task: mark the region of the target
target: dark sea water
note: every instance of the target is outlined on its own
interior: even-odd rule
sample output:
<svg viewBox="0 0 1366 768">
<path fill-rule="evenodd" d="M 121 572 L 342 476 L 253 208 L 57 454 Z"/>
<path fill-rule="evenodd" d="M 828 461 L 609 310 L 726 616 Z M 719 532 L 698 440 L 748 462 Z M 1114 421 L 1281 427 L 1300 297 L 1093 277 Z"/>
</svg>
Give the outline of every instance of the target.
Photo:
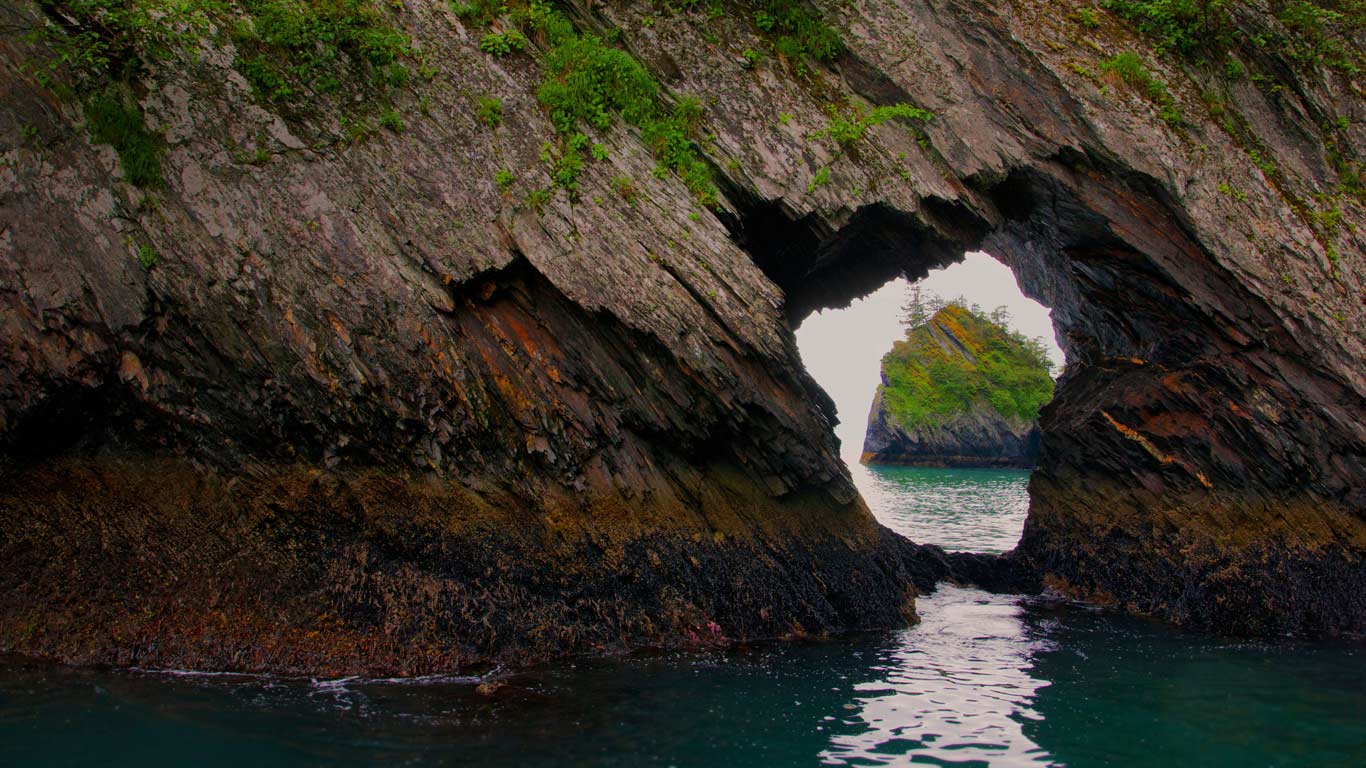
<svg viewBox="0 0 1366 768">
<path fill-rule="evenodd" d="M 1077 607 L 947 587 L 919 602 L 923 622 L 911 629 L 815 644 L 777 645 L 726 653 L 649 655 L 565 664 L 501 678 L 506 685 L 491 696 L 477 694 L 471 681 L 287 680 L 158 672 L 94 672 L 12 660 L 0 662 L 0 766 L 401 766 L 405 765 L 802 766 L 810 765 L 1189 766 L 1366 766 L 1366 646 L 1357 643 L 1235 642 Z M 1025 512 L 1025 472 L 855 468 L 856 478 L 879 518 L 900 531 L 953 548 L 1004 550 L 1015 544 Z"/>
</svg>

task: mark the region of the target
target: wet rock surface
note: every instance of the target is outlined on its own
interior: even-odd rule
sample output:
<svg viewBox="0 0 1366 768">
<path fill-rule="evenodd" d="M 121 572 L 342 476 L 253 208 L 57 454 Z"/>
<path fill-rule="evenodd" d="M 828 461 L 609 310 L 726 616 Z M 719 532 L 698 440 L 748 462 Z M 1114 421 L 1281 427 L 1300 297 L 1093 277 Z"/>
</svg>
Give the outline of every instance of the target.
<svg viewBox="0 0 1366 768">
<path fill-rule="evenodd" d="M 281 115 L 260 105 L 221 47 L 151 70 L 137 90 L 147 121 L 165 134 L 164 188 L 150 193 L 124 182 L 112 149 L 91 143 L 80 106 L 43 88 L 27 66 L 39 53 L 18 27 L 6 27 L 0 51 L 0 580 L 0 648 L 76 661 L 234 669 L 428 672 L 564 654 L 820 633 L 906 622 L 921 552 L 880 528 L 858 499 L 834 445 L 829 400 L 801 369 L 789 325 L 817 307 L 839 305 L 900 274 L 914 279 L 979 247 L 1011 265 L 1027 293 L 1051 307 L 1070 364 L 1045 412 L 1026 535 L 1007 567 L 1062 591 L 1182 623 L 1248 633 L 1366 631 L 1366 311 L 1361 200 L 1334 197 L 1342 225 L 1327 234 L 1312 214 L 1347 172 L 1329 154 L 1357 161 L 1366 137 L 1361 83 L 1331 72 L 1294 75 L 1277 90 L 1151 57 L 1185 117 L 1176 128 L 1124 83 L 1095 75 L 1103 58 L 1145 45 L 1114 18 L 1086 29 L 1052 3 L 880 0 L 820 8 L 848 46 L 835 63 L 805 72 L 778 58 L 742 67 L 740 51 L 764 48 L 744 8 L 716 19 L 629 2 L 571 8 L 577 23 L 620 28 L 622 45 L 659 72 L 670 90 L 700 97 L 722 205 L 706 211 L 622 124 L 594 136 L 611 155 L 585 167 L 577 200 L 557 191 L 542 207 L 521 202 L 549 182 L 539 149 L 555 132 L 536 101 L 536 52 L 495 59 L 445 3 L 409 2 L 398 17 L 436 73 L 401 99 L 408 128 L 350 141 L 333 113 Z M 899 120 L 871 127 L 854 148 L 821 139 L 830 104 L 913 102 L 936 116 L 913 132 Z M 474 98 L 488 92 L 503 99 L 501 127 L 476 120 Z M 1221 121 L 1200 98 L 1213 90 L 1239 122 Z M 504 193 L 493 177 L 503 167 L 519 179 Z"/>
</svg>

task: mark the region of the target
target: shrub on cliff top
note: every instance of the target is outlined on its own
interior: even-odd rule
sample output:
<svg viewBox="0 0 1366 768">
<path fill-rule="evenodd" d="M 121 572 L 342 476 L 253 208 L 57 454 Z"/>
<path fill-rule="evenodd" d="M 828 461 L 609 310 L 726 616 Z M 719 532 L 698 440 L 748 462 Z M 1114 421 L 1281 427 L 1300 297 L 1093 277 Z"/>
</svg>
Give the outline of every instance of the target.
<svg viewBox="0 0 1366 768">
<path fill-rule="evenodd" d="M 885 384 L 882 391 L 885 406 L 902 425 L 910 428 L 938 425 L 985 402 L 1003 416 L 1032 421 L 1052 396 L 1051 364 L 1041 342 L 1021 335 L 987 314 L 955 303 L 938 310 L 928 322 L 913 326 L 881 361 Z M 954 341 L 945 346 L 940 339 L 940 334 L 951 336 Z M 968 354 L 959 353 L 957 343 L 967 348 Z"/>
<path fill-rule="evenodd" d="M 1188 53 L 1201 46 L 1213 43 L 1226 31 L 1229 0 L 1102 0 L 1101 6 L 1124 18 L 1157 41 L 1158 47 Z"/>
<path fill-rule="evenodd" d="M 409 38 L 390 24 L 370 0 L 239 0 L 248 17 L 233 26 L 232 36 L 239 52 L 237 66 L 259 94 L 268 99 L 281 100 L 294 96 L 300 87 L 322 93 L 335 92 L 340 87 L 345 66 L 370 67 L 377 81 L 399 84 L 406 81 L 406 70 L 396 61 L 409 53 Z M 190 2 L 212 2 L 208 0 L 186 0 Z"/>
</svg>

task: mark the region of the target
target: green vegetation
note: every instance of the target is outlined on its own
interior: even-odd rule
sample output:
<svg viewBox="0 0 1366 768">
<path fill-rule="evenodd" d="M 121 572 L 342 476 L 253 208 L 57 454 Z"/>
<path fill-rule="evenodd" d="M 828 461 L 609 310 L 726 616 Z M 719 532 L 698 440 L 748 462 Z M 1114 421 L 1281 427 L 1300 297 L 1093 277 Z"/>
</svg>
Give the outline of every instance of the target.
<svg viewBox="0 0 1366 768">
<path fill-rule="evenodd" d="M 537 92 L 537 99 L 549 110 L 550 118 L 565 145 L 561 158 L 584 148 L 568 146 L 583 124 L 600 131 L 608 130 L 617 117 L 638 129 L 644 142 L 652 149 L 663 173 L 674 172 L 702 205 L 715 206 L 718 196 L 708 167 L 701 157 L 695 139 L 702 115 L 701 103 L 687 96 L 671 106 L 665 103 L 661 88 L 643 65 L 625 52 L 612 47 L 596 35 L 577 33 L 563 16 L 541 0 L 534 0 L 513 18 L 523 18 L 528 27 L 550 44 L 543 61 L 545 77 Z"/>
<path fill-rule="evenodd" d="M 1202 45 L 1212 44 L 1225 33 L 1228 0 L 1102 0 L 1102 6 L 1134 24 L 1141 31 L 1155 39 L 1159 48 L 1189 53 Z"/>
<path fill-rule="evenodd" d="M 634 202 L 637 192 L 634 182 L 629 176 L 623 175 L 617 175 L 612 180 L 612 185 L 617 194 L 628 202 Z"/>
<path fill-rule="evenodd" d="M 342 115 L 340 119 L 340 128 L 347 135 L 348 139 L 351 143 L 357 143 L 364 140 L 376 132 L 377 129 L 367 120 L 363 118 L 352 119 Z"/>
<path fill-rule="evenodd" d="M 1008 318 L 1002 308 L 989 315 L 975 308 L 965 308 L 960 300 L 937 309 L 930 318 L 913 312 L 905 339 L 897 342 L 882 361 L 884 405 L 904 427 L 936 426 L 981 404 L 988 404 L 1003 416 L 1032 421 L 1052 396 L 1051 363 L 1040 340 L 1029 339 L 1007 327 Z"/>
<path fill-rule="evenodd" d="M 758 7 L 753 16 L 756 27 L 771 38 L 773 49 L 776 54 L 789 60 L 799 62 L 806 55 L 818 61 L 831 61 L 843 50 L 843 44 L 838 33 L 827 25 L 819 16 L 807 9 L 797 0 L 759 0 Z"/>
<path fill-rule="evenodd" d="M 564 189 L 573 196 L 578 190 L 578 178 L 584 167 L 582 149 L 588 145 L 588 138 L 583 133 L 574 133 L 562 142 L 558 154 L 555 146 L 550 142 L 543 143 L 541 150 L 541 160 L 550 168 L 550 175 L 556 186 Z"/>
<path fill-rule="evenodd" d="M 503 121 L 503 105 L 500 99 L 487 96 L 480 96 L 477 102 L 475 115 L 477 120 L 487 126 L 493 128 L 500 126 Z"/>
<path fill-rule="evenodd" d="M 545 205 L 549 203 L 551 195 L 551 190 L 544 188 L 538 188 L 528 192 L 524 199 L 524 204 L 530 209 L 539 214 L 543 211 Z"/>
<path fill-rule="evenodd" d="M 480 46 L 481 50 L 500 58 L 508 56 L 515 52 L 519 52 L 525 49 L 527 42 L 526 38 L 518 29 L 512 29 L 501 33 L 488 33 L 481 39 Z"/>
<path fill-rule="evenodd" d="M 695 139 L 702 114 L 700 102 L 687 97 L 670 106 L 661 88 L 646 68 L 629 54 L 611 45 L 608 36 L 578 33 L 566 17 L 545 0 L 474 0 L 452 5 L 458 16 L 477 24 L 506 23 L 505 31 L 485 36 L 484 41 L 501 53 L 502 43 L 494 44 L 489 38 L 520 40 L 517 49 L 533 40 L 545 48 L 543 60 L 544 78 L 537 91 L 538 101 L 547 109 L 558 136 L 558 146 L 543 146 L 542 156 L 556 185 L 575 193 L 586 154 L 599 161 L 607 159 L 606 147 L 590 144 L 583 128 L 606 132 L 618 118 L 637 129 L 658 160 L 657 176 L 674 172 L 701 203 L 714 207 L 718 196 L 708 167 L 702 159 Z"/>
<path fill-rule="evenodd" d="M 53 58 L 34 66 L 44 87 L 74 84 L 81 90 L 107 85 L 112 80 L 126 80 L 147 62 L 168 59 L 177 49 L 206 35 L 211 25 L 210 11 L 219 8 L 225 0 L 42 0 L 37 3 L 52 15 L 63 19 L 62 26 L 52 21 L 35 35 L 54 50 Z"/>
<path fill-rule="evenodd" d="M 1158 107 L 1160 115 L 1164 121 L 1173 126 L 1182 125 L 1182 117 L 1173 97 L 1165 84 L 1147 69 L 1138 55 L 1132 52 L 1125 52 L 1107 59 L 1100 64 L 1102 72 L 1113 74 L 1127 84 L 1135 88 Z"/>
<path fill-rule="evenodd" d="M 877 107 L 865 114 L 861 105 L 855 104 L 843 110 L 832 104 L 826 108 L 831 120 L 827 128 L 817 133 L 816 138 L 829 137 L 842 147 L 852 146 L 862 139 L 869 128 L 897 118 L 928 122 L 934 118 L 933 112 L 902 103 Z"/>
<path fill-rule="evenodd" d="M 1091 8 L 1081 8 L 1075 12 L 1074 17 L 1079 24 L 1089 29 L 1097 29 L 1100 25 L 1099 16 L 1095 10 Z"/>
<path fill-rule="evenodd" d="M 1230 197 L 1239 202 L 1245 202 L 1248 198 L 1247 192 L 1235 188 L 1226 182 L 1221 182 L 1217 188 L 1220 193 Z"/>
<path fill-rule="evenodd" d="M 1366 53 L 1355 42 L 1366 29 L 1366 0 L 1280 0 L 1270 5 L 1271 14 L 1263 13 L 1259 5 L 1247 13 L 1235 13 L 1235 9 L 1251 5 L 1250 0 L 1102 0 L 1102 7 L 1127 20 L 1151 38 L 1160 51 L 1196 56 L 1208 53 L 1222 53 L 1240 44 L 1249 44 L 1258 49 L 1269 50 L 1302 67 L 1326 66 L 1348 75 L 1360 75 L 1366 68 Z M 1253 25 L 1246 29 L 1235 28 L 1234 19 Z"/>
<path fill-rule="evenodd" d="M 149 271 L 157 265 L 159 259 L 156 249 L 147 244 L 139 244 L 137 248 L 137 256 L 139 264 L 143 269 Z"/>
<path fill-rule="evenodd" d="M 369 69 L 376 83 L 401 87 L 407 83 L 408 71 L 397 59 L 410 54 L 408 35 L 392 26 L 370 0 L 236 0 L 247 16 L 231 27 L 231 35 L 238 49 L 237 67 L 262 97 L 274 101 L 291 99 L 302 90 L 325 94 L 339 90 L 346 68 Z M 215 0 L 179 0 L 183 3 L 215 4 Z"/>
<path fill-rule="evenodd" d="M 495 181 L 501 193 L 507 194 L 516 180 L 516 175 L 509 170 L 505 169 L 501 169 L 495 175 Z"/>
<path fill-rule="evenodd" d="M 380 126 L 396 133 L 402 133 L 405 129 L 405 125 L 399 112 L 393 109 L 387 109 L 380 115 L 379 122 Z"/>
<path fill-rule="evenodd" d="M 96 142 L 111 145 L 118 154 L 120 165 L 128 181 L 140 187 L 158 187 L 162 182 L 161 160 L 164 150 L 162 138 L 146 128 L 142 111 L 133 98 L 118 87 L 112 85 L 95 92 L 87 99 L 85 112 L 91 136 Z"/>
<path fill-rule="evenodd" d="M 407 83 L 408 71 L 397 59 L 410 55 L 408 36 L 393 26 L 372 0 L 37 0 L 53 20 L 32 36 L 52 51 L 48 59 L 27 64 L 40 83 L 61 95 L 77 93 L 85 102 L 89 127 L 94 140 L 115 147 L 128 180 L 143 187 L 161 183 L 162 139 L 148 128 L 130 87 L 150 63 L 169 61 L 182 52 L 197 54 L 198 42 L 224 33 L 238 49 L 235 65 L 261 98 L 271 101 L 288 101 L 307 94 L 326 94 L 338 91 L 345 77 L 398 88 Z"/>
<path fill-rule="evenodd" d="M 819 187 L 828 183 L 831 178 L 831 173 L 829 167 L 821 167 L 814 175 L 807 186 L 807 193 L 813 193 Z"/>
</svg>

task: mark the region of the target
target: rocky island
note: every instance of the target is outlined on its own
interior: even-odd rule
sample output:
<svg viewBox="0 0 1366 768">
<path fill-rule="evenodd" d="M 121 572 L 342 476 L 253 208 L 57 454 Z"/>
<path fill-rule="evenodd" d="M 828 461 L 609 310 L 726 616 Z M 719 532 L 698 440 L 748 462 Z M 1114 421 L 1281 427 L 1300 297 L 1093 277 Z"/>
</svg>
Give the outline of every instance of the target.
<svg viewBox="0 0 1366 768">
<path fill-rule="evenodd" d="M 1041 588 L 1193 627 L 1248 634 L 1366 632 L 1366 106 L 1361 2 L 1217 2 L 1195 16 L 1164 3 L 1033 0 L 764 0 L 704 3 L 379 0 L 26 0 L 4 4 L 0 55 L 0 650 L 77 663 L 274 672 L 419 674 L 580 654 L 817 635 L 913 622 L 915 596 L 956 567 L 958 581 Z M 966 250 L 987 250 L 1012 268 L 1025 292 L 1050 307 L 1069 363 L 1043 416 L 1024 539 L 1008 557 L 951 561 L 880 527 L 854 489 L 832 434 L 833 407 L 802 368 L 791 330 L 807 314 L 958 260 Z"/>
<path fill-rule="evenodd" d="M 881 380 L 871 405 L 861 459 L 864 463 L 948 467 L 1003 467 L 1034 468 L 1038 455 L 1040 436 L 1038 425 L 1039 410 L 1052 396 L 1051 364 L 1041 344 L 1010 330 L 1003 320 L 952 302 L 929 317 L 911 321 L 905 340 L 897 341 L 881 362 Z"/>
</svg>

